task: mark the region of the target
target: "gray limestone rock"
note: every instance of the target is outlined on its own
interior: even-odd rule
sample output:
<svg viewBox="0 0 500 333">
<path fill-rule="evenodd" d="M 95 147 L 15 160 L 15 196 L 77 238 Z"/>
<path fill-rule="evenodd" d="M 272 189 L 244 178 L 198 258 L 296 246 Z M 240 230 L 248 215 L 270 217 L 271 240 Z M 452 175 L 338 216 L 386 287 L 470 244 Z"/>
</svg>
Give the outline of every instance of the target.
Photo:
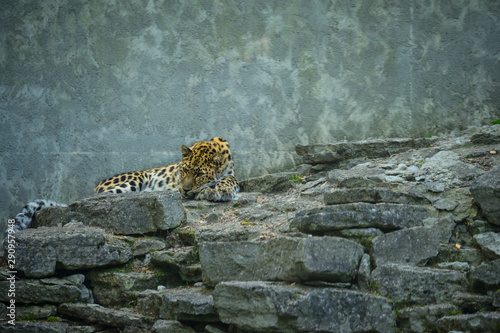
<svg viewBox="0 0 500 333">
<path fill-rule="evenodd" d="M 390 298 L 397 304 L 403 304 L 407 305 L 416 304 L 422 304 L 445 303 L 450 301 L 454 293 L 458 291 L 464 292 L 467 290 L 468 284 L 465 273 L 448 270 L 390 264 L 377 267 L 373 272 L 371 277 L 373 285 L 377 288 L 381 295 Z"/>
<path fill-rule="evenodd" d="M 359 267 L 358 272 L 358 284 L 362 291 L 363 290 L 369 290 L 370 284 L 370 277 L 372 270 L 371 259 L 370 255 L 366 254 L 363 254 Z"/>
<path fill-rule="evenodd" d="M 438 210 L 447 211 L 451 212 L 452 211 L 459 205 L 459 203 L 455 201 L 447 199 L 439 199 L 435 201 L 434 201 L 432 205 Z"/>
<path fill-rule="evenodd" d="M 136 256 L 140 256 L 151 252 L 154 251 L 160 250 L 166 247 L 166 243 L 162 241 L 155 239 L 143 238 L 139 238 L 141 239 L 136 240 L 133 245 L 132 248 L 132 253 L 134 257 Z"/>
<path fill-rule="evenodd" d="M 421 333 L 428 332 L 435 324 L 438 319 L 448 315 L 457 309 L 456 306 L 449 304 L 434 304 L 436 305 L 417 306 L 404 308 L 398 311 L 397 320 L 399 330 L 400 329 L 404 332 Z"/>
<path fill-rule="evenodd" d="M 451 215 L 441 219 L 437 225 L 433 227 L 417 227 L 400 230 L 385 234 L 377 237 L 372 240 L 373 248 L 373 259 L 376 266 L 384 265 L 388 263 L 412 265 L 425 265 L 429 259 L 437 256 L 441 244 L 447 244 L 452 234 L 455 224 Z"/>
<path fill-rule="evenodd" d="M 385 230 L 395 230 L 418 226 L 422 226 L 423 220 L 435 214 L 430 208 L 414 205 L 405 205 L 385 203 L 374 204 L 368 203 L 354 203 L 329 206 L 298 211 L 290 225 L 291 228 L 296 228 L 301 231 L 307 233 L 318 233 L 351 228 L 379 228 Z"/>
<path fill-rule="evenodd" d="M 462 310 L 467 313 L 478 312 L 480 311 L 493 310 L 492 302 L 493 300 L 491 296 L 475 294 L 460 292 L 456 292 L 453 296 L 452 303 L 457 306 Z"/>
<path fill-rule="evenodd" d="M 453 330 L 457 330 L 465 332 L 476 333 L 499 333 L 500 317 L 500 313 L 497 312 L 493 313 L 483 313 L 467 314 L 443 317 L 436 322 L 438 333 L 447 333 Z"/>
<path fill-rule="evenodd" d="M 357 243 L 341 238 L 324 236 L 300 238 L 282 237 L 273 238 L 268 241 L 256 242 L 204 242 L 199 244 L 200 258 L 203 270 L 203 281 L 208 285 L 213 286 L 222 281 L 282 280 L 287 281 L 308 280 L 321 280 L 333 282 L 351 282 L 355 277 L 363 251 L 363 247 Z"/>
<path fill-rule="evenodd" d="M 481 128 L 481 130 L 477 133 L 472 135 L 470 141 L 474 144 L 479 145 L 488 144 L 493 144 L 500 143 L 500 125 L 495 125 L 493 126 L 489 126 Z"/>
<path fill-rule="evenodd" d="M 332 163 L 355 158 L 374 158 L 387 157 L 395 153 L 401 152 L 420 147 L 424 147 L 432 141 L 425 139 L 416 139 L 397 138 L 393 139 L 380 139 L 350 142 L 344 142 L 306 145 L 296 144 L 296 152 L 299 156 L 303 156 L 305 164 Z"/>
<path fill-rule="evenodd" d="M 186 288 L 182 289 L 173 289 L 160 293 L 161 301 L 161 306 L 159 312 L 159 317 L 165 319 L 172 319 L 184 321 L 213 322 L 218 322 L 219 319 L 214 307 L 213 296 L 208 294 L 208 290 L 204 288 Z"/>
<path fill-rule="evenodd" d="M 465 185 L 466 181 L 470 181 L 484 172 L 482 170 L 472 165 L 463 162 L 458 154 L 452 151 L 441 151 L 429 158 L 427 158 L 422 166 L 420 171 L 425 177 L 429 181 L 449 182 L 455 185 Z"/>
<path fill-rule="evenodd" d="M 500 225 L 500 167 L 496 167 L 481 176 L 477 177 L 472 183 L 470 189 L 471 193 L 480 206 L 483 214 L 489 222 L 496 225 Z"/>
<path fill-rule="evenodd" d="M 153 326 L 151 332 L 154 333 L 195 333 L 194 329 L 190 328 L 191 327 L 184 326 L 179 322 L 175 320 L 157 320 Z"/>
<path fill-rule="evenodd" d="M 204 322 L 211 322 L 218 321 L 218 317 L 213 305 L 213 298 L 208 289 L 197 287 L 187 288 L 171 289 L 162 291 L 150 290 L 146 290 L 138 295 L 137 304 L 137 308 L 142 314 L 157 318 Z"/>
<path fill-rule="evenodd" d="M 394 313 L 388 300 L 382 297 L 367 294 L 343 289 L 301 287 L 267 282 L 222 282 L 215 287 L 214 294 L 214 302 L 222 322 L 235 325 L 242 329 L 258 332 L 375 332 L 386 333 L 395 332 Z"/>
<path fill-rule="evenodd" d="M 114 268 L 110 269 L 100 270 L 94 270 L 87 274 L 87 278 L 90 282 L 92 287 L 94 297 L 96 302 L 104 306 L 110 307 L 115 306 L 127 306 L 129 302 L 133 301 L 137 298 L 137 294 L 142 291 L 148 289 L 154 289 L 159 284 L 159 277 L 153 272 L 149 273 L 129 272 L 119 272 Z"/>
<path fill-rule="evenodd" d="M 29 318 L 32 320 L 35 319 L 45 319 L 51 316 L 55 316 L 57 313 L 57 307 L 54 305 L 45 304 L 43 305 L 20 306 L 16 307 L 16 316 L 18 319 Z"/>
<path fill-rule="evenodd" d="M 474 235 L 473 237 L 476 242 L 481 248 L 486 255 L 492 259 L 496 259 L 500 258 L 500 233 L 488 232 Z"/>
<path fill-rule="evenodd" d="M 127 235 L 141 234 L 163 230 L 173 229 L 181 225 L 187 218 L 179 195 L 162 192 L 132 192 L 120 194 L 102 194 L 77 201 L 64 208 L 58 207 L 52 207 L 55 209 L 45 209 L 36 214 L 36 219 L 33 223 L 32 227 L 47 226 L 57 226 L 66 224 L 73 220 L 81 222 L 85 225 L 100 227 L 114 234 Z"/>
<path fill-rule="evenodd" d="M 166 266 L 175 269 L 185 266 L 191 265 L 199 262 L 198 253 L 196 252 L 194 247 L 190 247 L 174 248 L 160 251 L 156 251 L 152 253 L 152 263 L 159 266 Z"/>
<path fill-rule="evenodd" d="M 83 320 L 86 322 L 94 323 L 102 325 L 121 328 L 126 327 L 133 327 L 149 329 L 153 326 L 155 320 L 150 317 L 130 312 L 105 308 L 99 305 L 95 304 L 69 303 L 64 303 L 59 306 L 59 312 L 66 316 Z"/>
<path fill-rule="evenodd" d="M 393 203 L 417 205 L 423 205 L 430 204 L 430 201 L 417 192 L 400 192 L 382 188 L 355 188 L 351 189 L 339 189 L 324 193 L 324 201 L 325 205 L 343 204 L 360 202 L 375 203 Z"/>
<path fill-rule="evenodd" d="M 239 183 L 242 192 L 260 192 L 264 193 L 285 191 L 292 187 L 292 184 L 290 180 L 292 176 L 297 173 L 291 172 L 285 172 L 287 173 L 269 174 L 258 177 L 251 178 L 240 182 Z"/>
<path fill-rule="evenodd" d="M 14 326 L 6 322 L 0 323 L 0 332 L 8 332 L 29 333 L 33 332 L 53 333 L 67 333 L 71 326 L 67 323 L 54 323 L 44 322 L 16 321 Z"/>
<path fill-rule="evenodd" d="M 87 287 L 83 284 L 85 277 L 81 274 L 77 274 L 62 278 L 48 278 L 39 280 L 29 279 L 15 280 L 15 299 L 16 303 L 27 304 L 38 304 L 43 303 L 58 304 L 66 302 L 91 302 L 91 296 Z M 11 300 L 8 296 L 12 280 L 4 280 L 0 281 L 0 301 L 5 302 Z"/>
<path fill-rule="evenodd" d="M 74 226 L 68 227 L 45 227 L 33 229 L 29 228 L 20 232 L 16 233 L 16 269 L 28 277 L 44 277 L 53 275 L 57 269 L 75 270 L 92 268 L 123 263 L 128 261 L 132 255 L 130 247 L 127 243 L 112 235 L 105 234 L 104 230 L 91 227 Z"/>
<path fill-rule="evenodd" d="M 470 278 L 473 289 L 479 291 L 496 290 L 500 288 L 500 259 L 498 259 L 487 263 L 484 263 L 470 271 Z"/>
</svg>

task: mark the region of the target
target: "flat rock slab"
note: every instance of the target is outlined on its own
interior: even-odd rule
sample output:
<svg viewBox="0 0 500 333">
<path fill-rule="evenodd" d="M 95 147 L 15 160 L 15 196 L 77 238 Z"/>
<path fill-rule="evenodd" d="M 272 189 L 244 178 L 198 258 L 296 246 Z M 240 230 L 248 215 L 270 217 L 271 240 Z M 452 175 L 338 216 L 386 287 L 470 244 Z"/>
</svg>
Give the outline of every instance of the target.
<svg viewBox="0 0 500 333">
<path fill-rule="evenodd" d="M 33 227 L 46 226 L 59 226 L 74 221 L 82 222 L 84 225 L 100 227 L 113 234 L 126 235 L 142 234 L 164 230 L 173 229 L 181 225 L 186 219 L 186 214 L 179 195 L 160 192 L 133 192 L 129 193 L 109 195 L 105 194 L 83 199 L 73 203 L 66 207 L 51 207 L 42 210 L 36 214 L 36 219 L 33 223 Z"/>
<path fill-rule="evenodd" d="M 292 220 L 290 227 L 295 228 L 306 233 L 317 233 L 333 231 L 352 228 L 377 228 L 385 230 L 395 230 L 423 225 L 423 220 L 427 218 L 435 215 L 430 207 L 384 203 L 373 204 L 371 203 L 352 203 L 348 204 L 335 205 L 299 211 Z"/>
<path fill-rule="evenodd" d="M 470 191 L 476 201 L 477 201 L 481 208 L 482 212 L 489 222 L 496 225 L 500 225 L 500 167 L 496 167 L 477 178 L 471 183 Z"/>
<path fill-rule="evenodd" d="M 373 248 L 373 256 L 375 267 L 389 263 L 412 265 L 425 265 L 429 259 L 438 255 L 441 244 L 447 244 L 452 234 L 453 229 L 455 225 L 453 217 L 449 215 L 448 217 L 443 218 L 433 227 L 419 227 L 409 228 L 388 233 L 377 237 L 372 240 Z"/>
<path fill-rule="evenodd" d="M 15 299 L 16 303 L 31 304 L 47 303 L 58 304 L 68 302 L 87 302 L 91 299 L 89 291 L 84 284 L 84 276 L 80 273 L 63 278 L 49 278 L 37 280 L 33 279 L 19 280 L 15 280 L 15 288 L 16 294 Z M 8 297 L 11 281 L 4 280 L 0 282 L 0 301 L 5 302 L 9 302 L 10 298 Z"/>
<path fill-rule="evenodd" d="M 187 288 L 173 289 L 164 291 L 148 290 L 143 292 L 138 295 L 138 305 L 137 309 L 146 315 L 164 319 L 172 319 L 186 321 L 211 322 L 217 322 L 219 319 L 214 307 L 213 297 L 210 295 L 208 290 L 204 288 L 193 287 Z"/>
<path fill-rule="evenodd" d="M 154 323 L 154 318 L 125 311 L 117 310 L 106 308 L 96 304 L 68 303 L 64 303 L 59 306 L 59 312 L 64 315 L 74 318 L 81 319 L 87 322 L 99 324 L 106 326 L 116 327 L 120 328 L 127 327 L 133 327 L 151 329 Z"/>
<path fill-rule="evenodd" d="M 324 204 L 329 205 L 353 203 L 363 202 L 372 203 L 392 203 L 418 205 L 426 205 L 431 204 L 429 200 L 417 192 L 400 192 L 382 188 L 354 188 L 352 189 L 341 189 L 333 190 L 324 194 Z"/>
<path fill-rule="evenodd" d="M 446 303 L 453 299 L 453 295 L 458 291 L 462 292 L 466 292 L 468 288 L 468 284 L 465 273 L 443 269 L 437 269 L 389 264 L 377 267 L 373 272 L 371 277 L 374 285 L 378 290 L 381 295 L 391 299 L 394 303 L 407 305 L 416 304 L 425 304 Z"/>
<path fill-rule="evenodd" d="M 117 237 L 110 235 L 105 235 L 103 229 L 81 226 L 69 225 L 64 227 L 43 227 L 34 229 L 29 228 L 15 234 L 16 240 L 16 269 L 28 277 L 45 277 L 53 275 L 57 269 L 78 270 L 124 263 L 131 259 L 132 253 L 129 245 Z"/>
<path fill-rule="evenodd" d="M 494 313 L 481 313 L 450 316 L 443 317 L 436 322 L 437 326 L 437 331 L 440 333 L 447 333 L 453 331 L 460 331 L 474 333 L 498 333 L 500 325 L 500 313 L 496 312 Z"/>
<path fill-rule="evenodd" d="M 67 333 L 72 326 L 66 323 L 60 323 L 38 322 L 20 321 L 16 321 L 14 326 L 9 323 L 5 321 L 0 324 L 0 332 L 18 332 L 22 333 L 31 332 L 36 332 L 59 333 Z"/>
<path fill-rule="evenodd" d="M 474 239 L 481 248 L 484 253 L 489 257 L 493 259 L 500 259 L 500 233 L 488 232 L 486 233 L 478 234 L 474 235 Z"/>
<path fill-rule="evenodd" d="M 143 290 L 155 288 L 160 284 L 160 278 L 153 272 L 148 273 L 132 272 L 116 272 L 116 268 L 111 268 L 102 270 L 94 270 L 87 274 L 87 278 L 90 282 L 95 300 L 99 304 L 109 307 L 114 306 L 124 306 L 137 298 L 137 294 Z"/>
<path fill-rule="evenodd" d="M 308 237 L 304 238 L 280 237 L 260 242 L 204 242 L 199 244 L 200 259 L 203 270 L 203 281 L 208 285 L 213 286 L 220 282 L 225 281 L 280 280 L 284 281 L 313 280 L 320 280 L 332 282 L 351 282 L 355 279 L 357 270 L 363 253 L 363 247 L 355 242 L 341 238 L 324 236 L 326 237 Z"/>
<path fill-rule="evenodd" d="M 276 283 L 254 282 L 223 282 L 217 285 L 213 294 L 215 306 L 222 322 L 235 325 L 242 329 L 260 332 L 375 332 L 386 333 L 395 332 L 394 314 L 391 306 L 386 298 L 348 290 L 328 288 L 317 288 L 293 286 Z"/>
<path fill-rule="evenodd" d="M 406 151 L 410 149 L 418 148 L 427 146 L 432 141 L 427 139 L 411 139 L 405 138 L 401 139 L 397 138 L 395 139 L 384 139 L 368 140 L 352 142 L 328 143 L 322 144 L 302 145 L 300 144 L 296 145 L 296 152 L 299 156 L 303 156 L 304 163 L 309 164 L 333 163 L 349 159 L 358 158 L 373 158 L 388 157 L 393 154 Z"/>
<path fill-rule="evenodd" d="M 294 174 L 298 174 L 293 172 L 287 172 L 285 173 L 270 174 L 258 177 L 250 178 L 246 180 L 239 182 L 240 187 L 242 192 L 258 192 L 265 193 L 285 191 L 292 187 L 292 183 L 290 180 Z"/>
</svg>

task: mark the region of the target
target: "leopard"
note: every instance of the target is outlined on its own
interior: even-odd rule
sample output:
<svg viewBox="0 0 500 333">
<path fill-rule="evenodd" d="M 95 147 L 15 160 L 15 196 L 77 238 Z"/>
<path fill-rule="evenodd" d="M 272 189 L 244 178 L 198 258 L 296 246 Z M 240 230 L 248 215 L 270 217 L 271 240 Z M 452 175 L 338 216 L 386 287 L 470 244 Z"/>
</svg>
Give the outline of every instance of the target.
<svg viewBox="0 0 500 333">
<path fill-rule="evenodd" d="M 101 181 L 94 189 L 94 193 L 98 194 L 105 193 L 112 193 L 117 194 L 129 192 L 152 191 L 164 191 L 179 192 L 181 198 L 186 199 L 216 201 L 232 201 L 240 189 L 235 175 L 234 162 L 228 142 L 221 137 L 215 137 L 210 140 L 197 142 L 189 147 L 181 145 L 182 158 L 180 162 L 161 167 L 118 174 L 114 176 Z"/>
<path fill-rule="evenodd" d="M 117 194 L 129 192 L 152 191 L 162 191 L 179 192 L 182 199 L 217 201 L 230 201 L 236 199 L 236 195 L 240 190 L 235 174 L 233 157 L 228 142 L 221 137 L 215 137 L 210 140 L 197 142 L 189 147 L 181 145 L 182 160 L 177 163 L 161 167 L 124 173 L 119 174 L 101 181 L 94 189 L 94 193 L 98 194 L 109 193 Z M 27 204 L 15 218 L 15 223 L 11 232 L 17 232 L 27 228 L 36 212 L 46 207 L 58 206 L 67 207 L 66 205 L 43 199 L 38 199 Z M 4 235 L 3 243 L 8 235 L 7 230 Z"/>
</svg>

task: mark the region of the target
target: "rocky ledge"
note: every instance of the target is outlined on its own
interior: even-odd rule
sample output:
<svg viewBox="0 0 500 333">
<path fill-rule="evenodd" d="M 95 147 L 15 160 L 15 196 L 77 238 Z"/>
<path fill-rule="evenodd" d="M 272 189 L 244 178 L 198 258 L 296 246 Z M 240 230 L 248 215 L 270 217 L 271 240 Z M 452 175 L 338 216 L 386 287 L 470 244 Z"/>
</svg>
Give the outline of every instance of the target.
<svg viewBox="0 0 500 333">
<path fill-rule="evenodd" d="M 160 193 L 135 193 L 87 198 L 63 207 L 51 207 L 38 212 L 31 227 L 16 234 L 16 273 L 9 273 L 14 267 L 3 266 L 0 282 L 0 328 L 7 332 L 416 332 L 500 332 L 500 139 L 500 125 L 493 125 L 454 135 L 421 139 L 393 139 L 296 146 L 304 162 L 296 171 L 262 176 L 240 182 L 244 191 L 232 202 L 181 201 L 177 196 Z"/>
</svg>

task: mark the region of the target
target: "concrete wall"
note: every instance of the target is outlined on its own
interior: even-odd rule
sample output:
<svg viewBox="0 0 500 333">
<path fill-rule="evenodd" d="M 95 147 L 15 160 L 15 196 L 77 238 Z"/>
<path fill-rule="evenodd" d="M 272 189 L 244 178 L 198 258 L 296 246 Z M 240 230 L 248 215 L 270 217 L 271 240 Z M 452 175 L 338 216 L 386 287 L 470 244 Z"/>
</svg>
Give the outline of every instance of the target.
<svg viewBox="0 0 500 333">
<path fill-rule="evenodd" d="M 0 2 L 0 224 L 15 215 L 25 202 L 39 197 L 68 202 L 90 195 L 97 182 L 116 173 L 168 164 L 180 160 L 180 145 L 222 135 L 232 145 L 239 179 L 289 168 L 298 162 L 294 152 L 295 144 L 379 137 L 413 137 L 430 135 L 489 122 L 500 117 L 500 0 L 393 1 L 389 0 L 355 1 L 266 0 L 114 1 L 17 0 Z"/>
</svg>

